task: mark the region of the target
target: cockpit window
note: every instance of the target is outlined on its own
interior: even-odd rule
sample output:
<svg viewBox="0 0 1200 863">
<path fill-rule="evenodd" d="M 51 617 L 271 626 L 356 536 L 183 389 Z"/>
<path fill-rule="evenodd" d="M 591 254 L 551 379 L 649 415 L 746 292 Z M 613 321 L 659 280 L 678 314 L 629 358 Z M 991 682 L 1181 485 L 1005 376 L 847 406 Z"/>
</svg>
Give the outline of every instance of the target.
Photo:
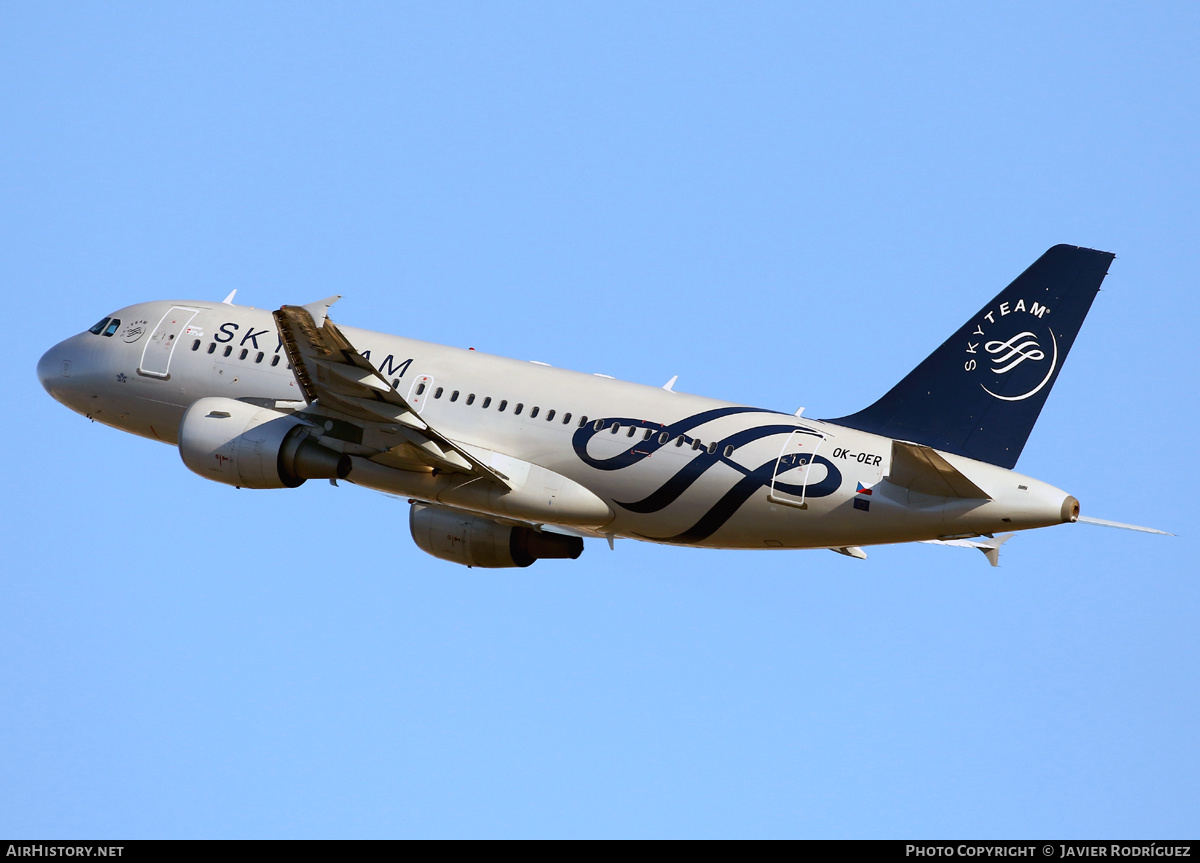
<svg viewBox="0 0 1200 863">
<path fill-rule="evenodd" d="M 107 337 L 112 337 L 121 325 L 120 319 L 112 318 L 105 329 L 104 327 L 103 335 Z"/>
<path fill-rule="evenodd" d="M 87 330 L 93 334 L 99 335 L 110 320 L 110 318 L 106 317 Z"/>
</svg>

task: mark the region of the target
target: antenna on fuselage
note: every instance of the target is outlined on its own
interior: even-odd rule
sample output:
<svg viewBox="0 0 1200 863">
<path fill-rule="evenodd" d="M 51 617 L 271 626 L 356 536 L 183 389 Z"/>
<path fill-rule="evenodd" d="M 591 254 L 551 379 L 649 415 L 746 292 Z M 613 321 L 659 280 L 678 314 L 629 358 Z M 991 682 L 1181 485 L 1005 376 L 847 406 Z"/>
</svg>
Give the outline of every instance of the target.
<svg viewBox="0 0 1200 863">
<path fill-rule="evenodd" d="M 237 292 L 237 289 L 235 289 L 228 294 L 228 295 L 222 302 L 223 304 L 234 305 L 233 300 Z"/>
</svg>

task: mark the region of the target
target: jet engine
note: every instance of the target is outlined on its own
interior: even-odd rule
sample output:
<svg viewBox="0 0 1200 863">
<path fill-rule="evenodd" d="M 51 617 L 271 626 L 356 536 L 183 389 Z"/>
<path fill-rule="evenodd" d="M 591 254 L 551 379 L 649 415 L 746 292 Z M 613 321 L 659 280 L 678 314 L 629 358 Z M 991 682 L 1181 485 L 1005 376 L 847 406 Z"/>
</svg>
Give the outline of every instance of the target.
<svg viewBox="0 0 1200 863">
<path fill-rule="evenodd" d="M 418 547 L 434 557 L 472 567 L 494 568 L 530 566 L 535 560 L 546 558 L 577 559 L 583 551 L 583 540 L 578 537 L 538 531 L 527 527 L 506 525 L 464 512 L 415 502 L 410 509 L 410 531 Z"/>
<path fill-rule="evenodd" d="M 183 462 L 189 469 L 205 478 L 234 486 L 260 489 L 297 487 L 308 479 L 345 478 L 351 471 L 351 458 L 317 443 L 310 435 L 311 425 L 292 415 L 227 398 L 203 398 L 192 404 L 185 413 L 179 429 L 178 444 Z"/>
</svg>

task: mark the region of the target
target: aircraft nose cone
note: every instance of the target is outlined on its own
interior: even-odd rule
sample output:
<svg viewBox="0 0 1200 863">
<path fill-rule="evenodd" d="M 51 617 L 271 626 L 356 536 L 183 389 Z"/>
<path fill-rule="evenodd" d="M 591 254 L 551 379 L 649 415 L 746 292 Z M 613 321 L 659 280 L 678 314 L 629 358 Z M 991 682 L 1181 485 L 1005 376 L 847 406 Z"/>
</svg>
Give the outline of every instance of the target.
<svg viewBox="0 0 1200 863">
<path fill-rule="evenodd" d="M 59 387 L 68 382 L 71 374 L 71 361 L 67 356 L 61 343 L 48 350 L 37 363 L 37 372 L 38 378 L 42 385 L 50 395 L 55 396 L 55 386 Z"/>
</svg>

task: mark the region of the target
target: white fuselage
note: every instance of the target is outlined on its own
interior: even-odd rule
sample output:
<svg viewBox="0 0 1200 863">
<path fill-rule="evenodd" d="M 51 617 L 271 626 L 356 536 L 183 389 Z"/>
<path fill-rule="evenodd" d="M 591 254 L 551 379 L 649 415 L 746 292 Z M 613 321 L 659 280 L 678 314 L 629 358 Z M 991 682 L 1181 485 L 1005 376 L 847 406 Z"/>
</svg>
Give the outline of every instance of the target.
<svg viewBox="0 0 1200 863">
<path fill-rule="evenodd" d="M 994 465 L 943 453 L 945 459 L 991 498 L 933 497 L 888 482 L 893 440 L 832 424 L 682 393 L 344 326 L 341 331 L 429 424 L 470 451 L 528 462 L 580 484 L 609 506 L 604 520 L 573 525 L 586 533 L 722 548 L 788 548 L 839 547 L 985 534 L 1061 523 L 1068 495 L 1054 487 Z M 53 396 L 83 415 L 123 430 L 175 445 L 184 410 L 203 397 L 225 397 L 285 410 L 303 408 L 303 401 L 270 312 L 241 306 L 188 301 L 142 303 L 113 313 L 123 324 L 112 336 L 87 332 L 58 344 L 39 363 L 39 376 Z M 350 482 L 429 501 L 433 496 L 430 473 L 382 468 L 352 472 Z M 153 339 L 166 314 L 188 317 L 174 339 Z"/>
</svg>

